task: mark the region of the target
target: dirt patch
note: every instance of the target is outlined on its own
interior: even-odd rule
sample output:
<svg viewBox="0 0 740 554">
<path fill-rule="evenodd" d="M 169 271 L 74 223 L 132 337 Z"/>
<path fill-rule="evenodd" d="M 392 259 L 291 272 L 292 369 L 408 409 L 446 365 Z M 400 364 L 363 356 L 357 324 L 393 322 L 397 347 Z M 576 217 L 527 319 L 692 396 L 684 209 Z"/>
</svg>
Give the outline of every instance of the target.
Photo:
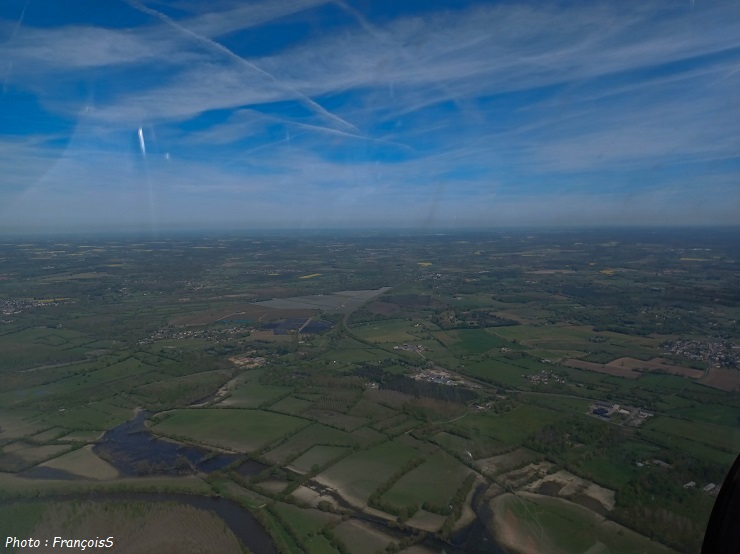
<svg viewBox="0 0 740 554">
<path fill-rule="evenodd" d="M 327 488 L 330 492 L 334 493 L 340 497 L 353 507 L 362 510 L 367 506 L 363 498 L 350 494 L 335 482 L 331 479 L 327 478 L 322 474 L 321 474 L 313 478 L 314 481 Z"/>
<path fill-rule="evenodd" d="M 505 473 L 499 476 L 496 480 L 506 488 L 512 488 L 517 489 L 533 482 L 538 482 L 543 479 L 554 466 L 548 462 L 543 461 L 538 463 L 532 463 L 522 468 Z"/>
<path fill-rule="evenodd" d="M 524 464 L 535 460 L 542 457 L 530 450 L 525 448 L 518 448 L 511 452 L 504 454 L 482 459 L 476 460 L 476 466 L 484 473 L 490 476 L 494 476 L 502 472 L 507 471 Z"/>
<path fill-rule="evenodd" d="M 506 493 L 491 500 L 490 507 L 493 515 L 490 527 L 494 530 L 493 534 L 498 542 L 514 552 L 522 554 L 540 554 L 544 552 L 554 552 L 552 545 L 543 543 L 548 539 L 542 533 L 535 538 L 519 520 L 514 513 L 507 505 L 516 496 L 510 493 Z"/>
<path fill-rule="evenodd" d="M 314 507 L 318 506 L 318 503 L 322 497 L 321 494 L 305 486 L 300 486 L 291 493 L 294 498 L 300 502 L 304 502 Z"/>
<path fill-rule="evenodd" d="M 595 363 L 571 358 L 564 361 L 563 364 L 574 368 L 587 370 L 630 379 L 637 379 L 644 373 L 661 373 L 689 377 L 689 378 L 698 379 L 705 375 L 703 371 L 687 367 L 671 365 L 667 360 L 660 358 L 656 358 L 646 361 L 628 357 L 623 357 L 611 361 L 606 364 Z"/>
<path fill-rule="evenodd" d="M 59 457 L 41 464 L 41 467 L 46 467 L 63 470 L 73 474 L 92 479 L 101 480 L 113 479 L 119 476 L 118 470 L 110 464 L 97 456 L 92 451 L 93 445 L 88 445 L 84 447 L 68 453 Z"/>
<path fill-rule="evenodd" d="M 257 486 L 261 487 L 270 492 L 277 494 L 281 493 L 289 484 L 287 480 L 271 479 L 270 480 L 260 481 Z"/>
<path fill-rule="evenodd" d="M 560 491 L 564 486 L 562 483 L 551 481 L 543 480 L 536 488 L 535 493 L 550 496 L 557 496 Z"/>
<path fill-rule="evenodd" d="M 420 509 L 415 515 L 406 522 L 411 527 L 432 533 L 437 532 L 444 523 L 446 517 L 441 515 L 436 514 Z"/>
<path fill-rule="evenodd" d="M 740 390 L 740 370 L 736 370 L 724 368 L 718 368 L 714 367 L 709 369 L 707 376 L 699 381 L 704 385 L 726 391 L 731 391 Z"/>
<path fill-rule="evenodd" d="M 552 474 L 547 475 L 525 487 L 527 491 L 543 495 L 560 497 L 579 504 L 602 515 L 612 510 L 615 505 L 615 491 L 600 486 L 592 482 L 578 477 L 566 471 L 559 471 Z"/>
<path fill-rule="evenodd" d="M 605 364 L 601 364 L 574 359 L 566 359 L 563 364 L 570 367 L 607 374 L 612 376 L 616 376 L 631 379 L 635 379 L 639 378 L 641 374 L 639 372 L 624 368 L 609 366 Z"/>
<path fill-rule="evenodd" d="M 466 527 L 474 522 L 477 516 L 472 506 L 474 497 L 479 487 L 483 486 L 487 486 L 487 482 L 478 476 L 473 484 L 462 507 L 462 512 L 459 519 L 455 523 L 453 527 L 453 533 Z"/>
</svg>

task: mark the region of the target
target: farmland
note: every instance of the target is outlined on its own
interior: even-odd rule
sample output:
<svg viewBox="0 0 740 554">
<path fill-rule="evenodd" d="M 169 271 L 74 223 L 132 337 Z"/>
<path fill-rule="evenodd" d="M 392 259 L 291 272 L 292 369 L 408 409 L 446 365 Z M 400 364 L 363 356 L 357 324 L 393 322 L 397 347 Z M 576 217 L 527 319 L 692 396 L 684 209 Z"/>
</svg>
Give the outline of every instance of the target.
<svg viewBox="0 0 740 554">
<path fill-rule="evenodd" d="M 0 281 L 0 306 L 6 306 L 0 327 L 0 479 L 6 501 L 22 503 L 43 494 L 60 494 L 86 502 L 90 495 L 188 493 L 227 498 L 248 507 L 280 552 L 336 552 L 385 549 L 454 550 L 451 538 L 477 520 L 487 540 L 513 546 L 533 540 L 537 548 L 560 553 L 602 545 L 614 551 L 696 551 L 720 483 L 740 448 L 738 388 L 740 382 L 737 289 L 737 244 L 712 234 L 631 236 L 614 230 L 589 233 L 469 234 L 443 236 L 249 237 L 172 238 L 160 241 L 133 240 L 44 242 L 0 245 L 8 277 Z M 58 504 L 41 500 L 27 511 L 29 525 L 9 519 L 20 531 L 63 526 Z M 123 538 L 141 513 L 152 518 L 150 529 L 169 523 L 155 500 L 120 512 Z M 209 538 L 223 515 L 183 508 L 181 516 Z M 713 248 L 718 255 L 690 265 L 691 248 Z M 54 264 L 40 264 L 37 255 L 53 250 Z M 484 542 L 470 541 L 459 548 L 473 552 Z M 233 538 L 223 532 L 223 549 L 230 550 Z M 81 521 L 95 522 L 86 507 Z M 683 522 L 680 538 L 672 521 Z"/>
<path fill-rule="evenodd" d="M 196 410 L 180 410 L 170 413 L 168 418 L 154 427 L 154 431 L 163 435 L 186 438 L 198 443 L 245 452 L 259 449 L 284 436 L 289 435 L 307 425 L 308 422 L 290 416 L 255 410 L 233 410 L 200 409 Z"/>
</svg>

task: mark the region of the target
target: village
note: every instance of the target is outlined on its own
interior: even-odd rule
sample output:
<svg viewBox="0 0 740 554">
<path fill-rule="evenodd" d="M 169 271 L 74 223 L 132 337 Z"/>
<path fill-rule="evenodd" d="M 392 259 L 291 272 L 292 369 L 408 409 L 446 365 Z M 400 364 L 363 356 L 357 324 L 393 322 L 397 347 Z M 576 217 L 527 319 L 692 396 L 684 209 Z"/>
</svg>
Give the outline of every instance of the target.
<svg viewBox="0 0 740 554">
<path fill-rule="evenodd" d="M 734 346 L 728 341 L 717 341 L 697 340 L 693 339 L 691 340 L 681 340 L 669 341 L 660 346 L 668 353 L 677 356 L 703 362 L 716 367 L 737 368 L 740 361 L 740 349 Z"/>
</svg>

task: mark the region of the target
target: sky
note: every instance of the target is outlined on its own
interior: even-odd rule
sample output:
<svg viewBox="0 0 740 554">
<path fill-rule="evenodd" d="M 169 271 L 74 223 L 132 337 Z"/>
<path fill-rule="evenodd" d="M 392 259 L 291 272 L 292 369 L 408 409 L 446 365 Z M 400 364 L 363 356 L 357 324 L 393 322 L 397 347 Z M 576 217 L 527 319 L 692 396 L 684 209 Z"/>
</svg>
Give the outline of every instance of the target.
<svg viewBox="0 0 740 554">
<path fill-rule="evenodd" d="M 520 226 L 667 225 L 740 225 L 740 1 L 720 0 L 506 2 L 453 0 L 65 0 L 2 0 L 0 10 L 0 233 L 134 230 L 155 234 L 172 230 L 362 228 L 459 229 Z"/>
</svg>

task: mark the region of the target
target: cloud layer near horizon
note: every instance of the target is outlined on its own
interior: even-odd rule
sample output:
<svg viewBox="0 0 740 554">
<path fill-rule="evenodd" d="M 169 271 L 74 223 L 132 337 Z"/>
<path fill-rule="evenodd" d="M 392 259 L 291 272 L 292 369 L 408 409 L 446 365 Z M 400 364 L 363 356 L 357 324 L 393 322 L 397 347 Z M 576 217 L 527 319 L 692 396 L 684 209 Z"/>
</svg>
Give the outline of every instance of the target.
<svg viewBox="0 0 740 554">
<path fill-rule="evenodd" d="M 140 3 L 136 1 L 100 4 L 77 0 L 63 10 L 55 2 L 11 2 L 0 8 L 0 72 L 3 100 L 0 104 L 0 231 L 127 229 L 401 226 L 421 228 L 513 225 L 678 224 L 739 224 L 740 70 L 740 7 L 734 2 L 703 3 L 647 2 L 628 7 L 610 2 L 543 4 L 428 2 L 421 11 L 396 3 L 299 0 Z"/>
</svg>

